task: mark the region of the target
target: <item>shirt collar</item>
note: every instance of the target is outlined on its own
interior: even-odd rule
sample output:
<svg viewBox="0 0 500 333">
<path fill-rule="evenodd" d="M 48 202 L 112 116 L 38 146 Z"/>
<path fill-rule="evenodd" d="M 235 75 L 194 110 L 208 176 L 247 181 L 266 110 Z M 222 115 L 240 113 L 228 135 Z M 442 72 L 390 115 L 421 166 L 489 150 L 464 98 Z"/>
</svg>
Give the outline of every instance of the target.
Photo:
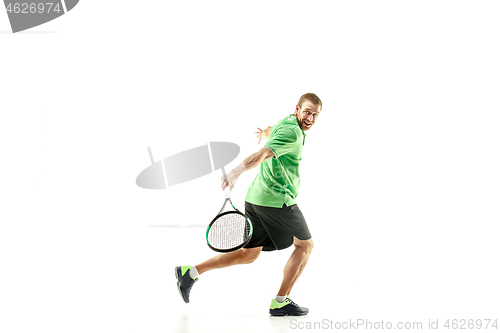
<svg viewBox="0 0 500 333">
<path fill-rule="evenodd" d="M 304 131 L 303 129 L 302 131 L 302 127 L 301 129 L 299 124 L 299 128 L 302 132 L 303 136 L 303 144 L 305 144 L 305 139 L 306 135 Z M 290 116 L 290 118 L 293 117 L 297 123 L 298 125 L 298 121 L 295 115 L 296 114 L 290 114 L 289 118 Z"/>
</svg>

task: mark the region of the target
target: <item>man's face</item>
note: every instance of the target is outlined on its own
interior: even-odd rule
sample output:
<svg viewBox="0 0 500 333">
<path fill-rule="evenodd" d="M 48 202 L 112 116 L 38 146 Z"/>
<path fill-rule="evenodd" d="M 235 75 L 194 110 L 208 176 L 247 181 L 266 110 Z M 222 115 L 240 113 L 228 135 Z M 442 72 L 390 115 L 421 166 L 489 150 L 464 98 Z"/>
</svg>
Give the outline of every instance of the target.
<svg viewBox="0 0 500 333">
<path fill-rule="evenodd" d="M 319 105 L 315 105 L 307 100 L 303 102 L 301 109 L 298 105 L 296 106 L 295 115 L 298 121 L 300 127 L 304 132 L 310 129 L 316 121 L 321 111 L 321 107 Z"/>
</svg>

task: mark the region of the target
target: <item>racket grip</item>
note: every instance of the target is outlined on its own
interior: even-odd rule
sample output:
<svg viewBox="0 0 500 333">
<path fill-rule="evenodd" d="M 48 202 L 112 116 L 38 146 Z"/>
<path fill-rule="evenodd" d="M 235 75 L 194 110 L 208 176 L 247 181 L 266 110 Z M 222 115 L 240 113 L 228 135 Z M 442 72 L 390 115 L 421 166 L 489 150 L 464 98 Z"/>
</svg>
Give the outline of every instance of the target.
<svg viewBox="0 0 500 333">
<path fill-rule="evenodd" d="M 230 198 L 230 195 L 231 191 L 230 186 L 227 186 L 225 189 L 225 197 L 226 199 Z"/>
</svg>

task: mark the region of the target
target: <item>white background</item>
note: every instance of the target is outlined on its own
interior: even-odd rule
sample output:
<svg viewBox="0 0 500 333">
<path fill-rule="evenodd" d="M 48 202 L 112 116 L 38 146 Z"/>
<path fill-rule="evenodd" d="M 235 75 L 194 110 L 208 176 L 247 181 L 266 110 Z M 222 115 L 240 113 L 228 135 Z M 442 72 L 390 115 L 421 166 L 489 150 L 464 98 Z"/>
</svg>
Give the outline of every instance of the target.
<svg viewBox="0 0 500 333">
<path fill-rule="evenodd" d="M 242 151 L 228 170 L 259 149 L 253 133 L 292 113 L 301 94 L 314 91 L 323 100 L 323 112 L 307 136 L 303 154 L 301 191 L 298 201 L 310 227 L 316 245 L 307 268 L 293 290 L 292 299 L 312 311 L 302 322 L 323 320 L 422 321 L 425 329 L 429 320 L 499 318 L 499 254 L 500 86 L 500 5 L 495 1 L 290 1 L 286 2 L 182 1 L 82 1 L 65 16 L 22 33 L 12 34 L 6 13 L 0 10 L 0 159 L 0 332 L 178 332 L 289 331 L 291 318 L 268 318 L 268 306 L 279 287 L 283 267 L 292 249 L 263 254 L 254 264 L 208 272 L 193 287 L 190 305 L 183 304 L 175 285 L 174 266 L 195 265 L 214 255 L 204 241 L 205 228 L 166 228 L 172 224 L 208 224 L 219 209 L 223 198 L 217 173 L 163 191 L 140 189 L 134 179 L 150 162 L 146 147 L 151 147 L 156 160 L 210 141 L 236 142 Z M 254 168 L 239 179 L 233 194 L 235 204 L 242 208 L 247 187 L 258 172 Z"/>
</svg>

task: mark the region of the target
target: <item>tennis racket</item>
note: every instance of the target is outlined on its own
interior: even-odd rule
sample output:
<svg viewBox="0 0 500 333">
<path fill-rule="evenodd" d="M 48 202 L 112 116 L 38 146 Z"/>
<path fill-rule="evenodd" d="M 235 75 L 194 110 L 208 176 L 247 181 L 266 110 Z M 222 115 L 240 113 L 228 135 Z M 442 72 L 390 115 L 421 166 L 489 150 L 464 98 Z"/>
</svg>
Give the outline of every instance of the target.
<svg viewBox="0 0 500 333">
<path fill-rule="evenodd" d="M 241 248 L 249 242 L 252 236 L 253 230 L 251 221 L 232 204 L 230 197 L 230 186 L 227 186 L 225 190 L 225 200 L 223 205 L 216 217 L 212 220 L 207 229 L 206 238 L 208 246 L 213 250 L 219 252 L 230 252 Z M 225 210 L 227 203 L 231 204 L 229 210 Z M 222 171 L 225 177 L 225 173 L 222 167 Z"/>
</svg>

